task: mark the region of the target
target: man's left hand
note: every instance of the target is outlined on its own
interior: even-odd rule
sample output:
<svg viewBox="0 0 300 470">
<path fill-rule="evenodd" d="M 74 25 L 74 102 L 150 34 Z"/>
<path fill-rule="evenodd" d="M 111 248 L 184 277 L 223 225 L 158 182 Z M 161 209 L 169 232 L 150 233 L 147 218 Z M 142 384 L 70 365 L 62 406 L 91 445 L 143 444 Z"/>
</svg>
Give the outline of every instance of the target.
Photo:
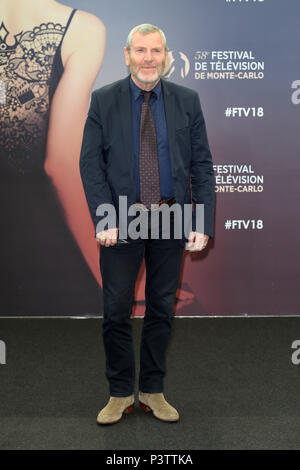
<svg viewBox="0 0 300 470">
<path fill-rule="evenodd" d="M 186 245 L 186 250 L 191 251 L 202 251 L 206 246 L 209 239 L 209 236 L 198 232 L 190 232 L 188 241 Z"/>
</svg>

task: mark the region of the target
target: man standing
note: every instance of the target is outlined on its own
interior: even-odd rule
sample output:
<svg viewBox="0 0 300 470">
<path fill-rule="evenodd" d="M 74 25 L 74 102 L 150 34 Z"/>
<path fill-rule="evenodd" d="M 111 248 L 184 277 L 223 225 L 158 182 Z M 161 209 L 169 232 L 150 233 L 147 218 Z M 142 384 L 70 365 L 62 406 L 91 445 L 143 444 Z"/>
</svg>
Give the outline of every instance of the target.
<svg viewBox="0 0 300 470">
<path fill-rule="evenodd" d="M 109 204 L 120 210 L 119 196 L 127 196 L 128 207 L 135 205 L 149 214 L 163 203 L 170 206 L 194 203 L 204 205 L 204 228 L 200 233 L 195 231 L 195 216 L 186 248 L 192 252 L 204 249 L 213 232 L 214 180 L 212 159 L 208 144 L 204 120 L 198 96 L 196 92 L 161 79 L 166 65 L 168 51 L 164 32 L 152 25 L 144 24 L 134 28 L 129 34 L 124 52 L 126 64 L 130 70 L 130 76 L 93 92 L 90 108 L 85 127 L 80 162 L 81 174 L 90 211 L 96 227 L 96 238 L 101 246 L 100 266 L 103 282 L 103 338 L 106 356 L 106 376 L 110 385 L 110 400 L 97 417 L 98 424 L 110 424 L 120 421 L 123 414 L 133 411 L 135 367 L 130 317 L 136 280 L 143 258 L 146 265 L 146 308 L 140 348 L 139 403 L 141 408 L 146 411 L 152 410 L 155 417 L 165 422 L 177 422 L 180 414 L 165 399 L 163 393 L 163 380 L 166 374 L 166 352 L 172 328 L 175 296 L 178 285 L 184 244 L 184 239 L 161 237 L 161 230 L 158 237 L 120 239 L 119 235 L 121 214 L 115 225 L 104 229 L 99 224 L 105 216 L 97 208 L 104 204 Z"/>
</svg>

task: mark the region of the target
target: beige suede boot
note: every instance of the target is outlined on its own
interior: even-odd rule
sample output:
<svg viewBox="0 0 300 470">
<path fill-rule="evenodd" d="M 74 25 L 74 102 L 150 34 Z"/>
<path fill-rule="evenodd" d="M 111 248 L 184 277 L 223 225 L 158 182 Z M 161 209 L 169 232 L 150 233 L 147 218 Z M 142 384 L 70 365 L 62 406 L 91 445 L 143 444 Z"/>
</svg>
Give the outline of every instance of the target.
<svg viewBox="0 0 300 470">
<path fill-rule="evenodd" d="M 131 395 L 127 397 L 110 397 L 108 404 L 102 409 L 98 415 L 97 420 L 97 424 L 113 424 L 118 422 L 122 419 L 123 413 L 128 414 L 134 411 L 134 395 Z"/>
<path fill-rule="evenodd" d="M 139 392 L 139 407 L 146 412 L 152 411 L 154 416 L 158 419 L 165 422 L 177 422 L 179 419 L 179 415 L 176 409 L 169 404 L 165 399 L 163 393 L 157 393 L 151 394 L 147 393 Z"/>
</svg>

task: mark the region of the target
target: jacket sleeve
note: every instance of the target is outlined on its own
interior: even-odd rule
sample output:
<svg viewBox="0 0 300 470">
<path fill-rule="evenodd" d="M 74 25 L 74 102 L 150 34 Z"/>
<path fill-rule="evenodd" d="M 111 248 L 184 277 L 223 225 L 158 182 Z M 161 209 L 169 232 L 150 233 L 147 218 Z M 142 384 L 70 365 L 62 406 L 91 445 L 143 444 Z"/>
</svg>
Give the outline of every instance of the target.
<svg viewBox="0 0 300 470">
<path fill-rule="evenodd" d="M 215 189 L 213 163 L 208 141 L 205 123 L 198 94 L 195 94 L 193 114 L 192 113 L 191 134 L 191 150 L 192 154 L 191 163 L 191 174 L 192 196 L 192 200 L 194 204 L 204 204 L 204 233 L 208 235 L 211 239 L 213 235 L 214 213 L 214 195 Z M 195 210 L 193 213 L 193 231 L 195 228 Z"/>
<path fill-rule="evenodd" d="M 106 179 L 106 165 L 104 157 L 103 134 L 103 125 L 102 127 L 100 111 L 94 91 L 92 94 L 90 107 L 84 129 L 80 158 L 80 172 L 90 213 L 95 225 L 96 232 L 97 234 L 97 225 L 105 216 L 96 215 L 97 207 L 102 204 L 111 204 L 114 208 L 114 205 L 111 191 Z"/>
</svg>

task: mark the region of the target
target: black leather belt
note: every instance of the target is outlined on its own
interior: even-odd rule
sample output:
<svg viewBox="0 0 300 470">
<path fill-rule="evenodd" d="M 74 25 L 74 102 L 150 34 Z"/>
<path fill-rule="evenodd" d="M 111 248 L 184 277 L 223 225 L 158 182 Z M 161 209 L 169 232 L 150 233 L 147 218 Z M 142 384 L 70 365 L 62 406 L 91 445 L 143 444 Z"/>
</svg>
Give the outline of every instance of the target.
<svg viewBox="0 0 300 470">
<path fill-rule="evenodd" d="M 166 204 L 169 206 L 173 205 L 176 201 L 175 197 L 170 197 L 172 198 L 162 199 L 157 203 L 156 204 L 152 204 L 152 208 L 150 209 L 147 208 L 144 204 L 140 202 L 136 202 L 135 205 L 142 208 L 143 210 L 148 211 L 158 210 L 161 205 Z"/>
<path fill-rule="evenodd" d="M 172 198 L 162 199 L 160 200 L 158 204 L 159 204 L 159 206 L 163 204 L 166 204 L 170 206 L 176 202 L 175 197 L 170 197 Z"/>
</svg>

